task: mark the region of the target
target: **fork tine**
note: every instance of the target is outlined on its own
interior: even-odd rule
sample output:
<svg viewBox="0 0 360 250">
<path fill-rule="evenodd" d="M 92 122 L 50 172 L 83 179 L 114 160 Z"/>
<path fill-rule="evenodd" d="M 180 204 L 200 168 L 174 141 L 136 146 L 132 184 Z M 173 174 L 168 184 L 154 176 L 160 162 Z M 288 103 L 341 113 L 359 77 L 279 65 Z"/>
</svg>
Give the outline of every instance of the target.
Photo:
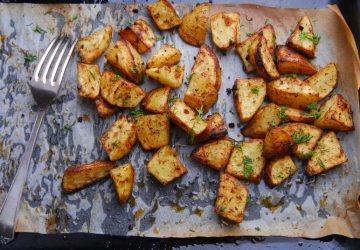
<svg viewBox="0 0 360 250">
<path fill-rule="evenodd" d="M 76 44 L 78 40 L 79 39 L 75 39 L 71 45 L 67 55 L 63 64 L 62 63 L 62 67 L 60 73 L 58 75 L 56 82 L 60 85 L 62 81 L 65 71 L 71 56 Z"/>
<path fill-rule="evenodd" d="M 60 53 L 61 54 L 59 54 L 54 66 L 53 66 L 51 75 L 50 79 L 50 83 L 53 87 L 55 85 L 54 82 L 55 84 L 54 78 L 55 80 L 56 73 L 58 70 L 59 65 L 62 60 L 62 58 L 65 52 L 68 47 L 68 46 L 71 41 L 71 39 L 68 39 L 64 46 L 63 47 Z"/>
</svg>

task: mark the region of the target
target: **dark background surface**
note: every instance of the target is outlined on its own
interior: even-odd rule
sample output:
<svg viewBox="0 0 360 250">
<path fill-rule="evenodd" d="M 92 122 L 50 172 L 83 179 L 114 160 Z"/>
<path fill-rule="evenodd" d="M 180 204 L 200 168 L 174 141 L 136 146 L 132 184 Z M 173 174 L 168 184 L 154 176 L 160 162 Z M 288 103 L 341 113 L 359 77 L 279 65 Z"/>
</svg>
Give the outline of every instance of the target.
<svg viewBox="0 0 360 250">
<path fill-rule="evenodd" d="M 190 248 L 195 249 L 216 249 L 221 248 L 230 249 L 234 248 L 249 249 L 360 249 L 360 239 L 351 239 L 340 236 L 330 236 L 318 239 L 291 238 L 283 237 L 233 237 L 211 238 L 190 238 L 186 239 L 174 238 L 161 239 L 151 238 L 110 236 L 80 233 L 78 234 L 58 234 L 44 235 L 32 233 L 17 233 L 14 241 L 7 245 L 0 247 L 2 249 L 20 249 L 22 250 L 31 249 L 99 249 L 103 248 L 110 249 L 146 249 L 150 248 L 155 249 L 186 249 Z M 218 1 L 214 0 L 209 2 L 218 3 L 252 3 L 278 7 L 311 8 L 315 8 L 324 7 L 328 4 L 338 4 L 339 7 L 354 35 L 358 48 L 360 44 L 360 1 L 356 0 L 308 0 L 304 1 L 298 0 L 276 0 L 268 1 L 264 0 L 246 1 L 242 0 L 238 1 Z M 0 0 L 0 2 L 6 2 L 21 3 L 25 2 L 40 3 L 132 3 L 136 2 L 141 3 L 149 1 L 124 0 L 120 1 L 111 0 L 107 1 L 78 1 L 80 0 L 62 1 L 55 0 L 49 1 L 36 0 L 31 1 L 5 0 Z M 188 3 L 205 2 L 200 1 L 183 0 L 174 2 Z"/>
</svg>

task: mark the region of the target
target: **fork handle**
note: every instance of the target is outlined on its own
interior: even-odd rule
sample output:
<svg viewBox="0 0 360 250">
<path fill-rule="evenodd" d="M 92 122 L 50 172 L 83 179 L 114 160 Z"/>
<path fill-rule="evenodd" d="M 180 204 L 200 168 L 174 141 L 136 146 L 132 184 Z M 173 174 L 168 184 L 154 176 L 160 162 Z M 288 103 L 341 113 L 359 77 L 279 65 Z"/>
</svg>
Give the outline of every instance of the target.
<svg viewBox="0 0 360 250">
<path fill-rule="evenodd" d="M 16 216 L 19 206 L 21 199 L 24 186 L 27 178 L 29 166 L 33 150 L 42 121 L 47 110 L 47 107 L 38 111 L 34 125 L 32 130 L 31 135 L 26 147 L 23 155 L 21 158 L 19 167 L 13 180 L 10 188 L 6 196 L 0 212 L 0 244 L 3 245 L 13 240 L 16 223 Z"/>
</svg>

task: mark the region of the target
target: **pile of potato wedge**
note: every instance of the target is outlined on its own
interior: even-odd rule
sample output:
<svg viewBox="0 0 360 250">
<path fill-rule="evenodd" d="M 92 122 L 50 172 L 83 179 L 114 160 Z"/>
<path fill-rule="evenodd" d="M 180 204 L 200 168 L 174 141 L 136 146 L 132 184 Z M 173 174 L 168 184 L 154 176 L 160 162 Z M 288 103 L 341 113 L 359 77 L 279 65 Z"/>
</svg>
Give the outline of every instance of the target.
<svg viewBox="0 0 360 250">
<path fill-rule="evenodd" d="M 130 162 L 117 167 L 116 161 L 131 153 L 133 147 L 138 141 L 144 150 L 155 150 L 146 167 L 148 172 L 162 184 L 166 185 L 186 174 L 187 169 L 181 161 L 176 151 L 170 144 L 170 128 L 171 122 L 187 133 L 189 145 L 200 144 L 190 155 L 193 160 L 220 172 L 219 185 L 215 207 L 216 213 L 229 222 L 240 223 L 243 219 L 248 196 L 248 188 L 240 180 L 259 183 L 263 176 L 270 187 L 278 186 L 300 169 L 293 160 L 293 156 L 307 162 L 306 173 L 311 176 L 321 173 L 346 162 L 347 158 L 335 132 L 354 130 L 350 104 L 341 94 L 330 95 L 337 85 L 339 73 L 335 63 L 331 62 L 319 69 L 308 60 L 316 56 L 316 46 L 321 40 L 315 33 L 310 18 L 302 16 L 284 45 L 277 45 L 275 28 L 269 23 L 242 41 L 240 35 L 240 14 L 222 12 L 209 16 L 210 3 L 200 4 L 180 18 L 173 6 L 166 0 L 160 0 L 147 5 L 148 13 L 159 30 L 178 29 L 179 36 L 190 45 L 199 47 L 183 99 L 170 100 L 170 94 L 182 85 L 184 80 L 184 65 L 179 64 L 182 55 L 181 51 L 171 44 L 163 44 L 144 64 L 141 54 L 150 52 L 157 41 L 152 28 L 145 20 L 139 19 L 118 31 L 118 40 L 110 45 L 113 33 L 111 26 L 106 26 L 79 40 L 76 47 L 82 61 L 78 66 L 78 93 L 80 97 L 93 99 L 99 116 L 105 118 L 121 110 L 129 109 L 129 115 L 122 114 L 99 139 L 108 156 L 108 160 L 100 160 L 68 167 L 63 175 L 63 191 L 72 192 L 111 175 L 120 202 L 126 202 L 131 195 L 136 173 Z M 218 94 L 221 89 L 221 69 L 219 59 L 210 46 L 205 44 L 208 21 L 213 44 L 221 50 L 233 50 L 239 55 L 246 73 L 257 73 L 258 77 L 237 79 L 233 87 L 234 105 L 241 122 L 246 125 L 240 130 L 246 139 L 239 142 L 228 137 L 228 129 L 221 114 L 209 112 L 218 99 Z M 102 73 L 94 62 L 102 53 L 117 72 L 105 69 Z M 149 78 L 155 80 L 160 86 L 146 93 L 139 85 Z"/>
</svg>

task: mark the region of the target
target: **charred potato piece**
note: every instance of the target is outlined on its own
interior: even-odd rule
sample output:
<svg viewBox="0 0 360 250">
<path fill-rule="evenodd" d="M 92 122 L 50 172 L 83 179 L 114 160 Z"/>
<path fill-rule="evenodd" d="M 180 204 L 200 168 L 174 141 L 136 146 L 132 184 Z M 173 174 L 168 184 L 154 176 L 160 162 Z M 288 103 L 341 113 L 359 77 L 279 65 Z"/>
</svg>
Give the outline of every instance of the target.
<svg viewBox="0 0 360 250">
<path fill-rule="evenodd" d="M 109 63 L 120 71 L 128 78 L 136 83 L 140 83 L 142 81 L 144 68 L 142 59 L 137 51 L 131 44 L 131 43 L 124 39 L 120 39 L 115 42 L 115 44 L 110 47 L 105 55 L 106 58 Z"/>
<path fill-rule="evenodd" d="M 332 92 L 332 90 L 336 87 L 338 79 L 338 71 L 335 63 L 329 63 L 317 73 L 306 79 L 305 82 L 309 84 L 310 87 L 319 93 L 319 99 L 322 99 Z"/>
<path fill-rule="evenodd" d="M 225 171 L 230 174 L 238 178 L 254 182 L 258 184 L 260 181 L 262 176 L 263 170 L 265 166 L 266 160 L 263 156 L 263 140 L 255 139 L 241 142 L 235 146 L 232 152 L 228 163 Z"/>
<path fill-rule="evenodd" d="M 205 41 L 206 31 L 206 27 L 209 16 L 210 5 L 206 3 L 197 5 L 191 12 L 184 15 L 178 31 L 181 38 L 187 43 L 194 46 L 199 46 L 203 45 Z"/>
<path fill-rule="evenodd" d="M 155 114 L 153 115 L 147 115 L 141 116 L 136 119 L 136 124 L 137 136 L 139 141 L 143 148 L 143 149 L 147 150 L 158 149 L 169 144 L 170 142 L 170 124 L 166 114 Z"/>
<path fill-rule="evenodd" d="M 154 89 L 147 93 L 145 97 L 142 102 L 142 106 L 143 106 L 145 110 L 154 113 L 165 113 L 167 110 L 168 105 L 169 101 L 169 96 L 171 88 L 169 87 L 160 87 Z"/>
<path fill-rule="evenodd" d="M 297 166 L 289 155 L 287 155 L 280 158 L 271 159 L 267 165 L 266 170 L 266 178 L 267 182 L 270 187 L 274 187 L 279 185 L 281 184 L 287 179 L 293 175 L 298 171 L 298 167 Z"/>
<path fill-rule="evenodd" d="M 240 41 L 240 17 L 239 13 L 233 12 L 226 13 L 222 12 L 216 14 L 211 17 L 211 25 L 212 39 L 215 45 L 220 49 L 227 50 L 231 48 Z"/>
<path fill-rule="evenodd" d="M 315 118 L 316 118 L 317 114 L 306 112 L 300 109 L 297 109 L 289 107 L 282 107 L 280 108 L 280 112 L 279 114 L 281 119 L 285 122 L 291 121 L 292 122 L 299 122 L 310 123 L 314 122 Z"/>
<path fill-rule="evenodd" d="M 142 100 L 146 94 L 140 87 L 126 80 L 120 76 L 106 69 L 105 69 L 102 75 L 100 83 L 101 91 L 101 96 L 108 102 L 113 105 L 120 107 L 128 108 L 137 106 Z"/>
<path fill-rule="evenodd" d="M 228 174 L 225 173 L 220 176 L 220 181 L 216 201 L 215 207 L 215 211 L 218 215 L 227 220 L 234 223 L 241 223 L 243 219 L 245 211 L 247 200 L 248 194 L 248 190 L 246 186 L 242 184 L 235 178 Z"/>
<path fill-rule="evenodd" d="M 95 100 L 95 103 L 99 116 L 104 118 L 113 114 L 119 110 L 119 107 L 109 104 L 106 100 L 99 95 Z"/>
<path fill-rule="evenodd" d="M 112 27 L 109 25 L 104 27 L 85 37 L 80 38 L 76 45 L 76 47 L 79 53 L 81 59 L 83 63 L 87 63 L 89 64 L 93 62 L 95 60 L 102 54 L 103 54 L 108 47 L 111 41 L 112 37 Z"/>
<path fill-rule="evenodd" d="M 316 73 L 317 71 L 316 67 L 312 64 L 302 55 L 297 52 L 293 49 L 287 46 L 281 45 L 276 47 L 275 53 L 276 57 L 277 65 L 278 72 L 281 74 L 295 74 L 312 75 Z"/>
<path fill-rule="evenodd" d="M 264 100 L 266 93 L 266 82 L 261 78 L 251 78 L 247 79 L 236 79 L 234 87 L 234 99 L 235 107 L 239 115 L 241 122 L 245 122 L 249 121 L 260 107 Z"/>
<path fill-rule="evenodd" d="M 271 103 L 259 109 L 254 116 L 250 121 L 246 127 L 241 130 L 241 131 L 244 136 L 248 136 L 248 137 L 261 139 L 265 138 L 267 131 L 271 128 L 280 124 L 281 120 L 279 116 L 280 108 L 275 104 Z"/>
<path fill-rule="evenodd" d="M 184 66 L 182 65 L 175 65 L 173 66 L 162 66 L 158 68 L 151 68 L 146 70 L 146 75 L 151 78 L 164 85 L 172 88 L 176 88 L 180 87 L 183 81 L 184 73 Z"/>
<path fill-rule="evenodd" d="M 86 64 L 80 63 L 78 64 L 77 65 L 77 73 L 78 91 L 78 95 L 85 98 L 95 99 L 99 94 L 100 92 L 100 74 L 98 65 L 94 64 Z"/>
<path fill-rule="evenodd" d="M 310 159 L 307 164 L 306 173 L 311 176 L 318 174 L 330 169 L 334 168 L 334 167 L 347 162 L 347 157 L 338 139 L 337 138 L 335 133 L 331 131 L 321 138 L 316 147 Z"/>
<path fill-rule="evenodd" d="M 141 54 L 146 52 L 150 50 L 155 44 L 156 43 L 156 39 L 154 34 L 151 28 L 147 22 L 141 19 L 138 19 L 132 24 L 124 29 L 119 31 L 119 36 L 131 43 L 134 48 Z"/>
<path fill-rule="evenodd" d="M 288 39 L 286 43 L 289 46 L 302 53 L 308 57 L 314 57 L 315 55 L 316 43 L 315 44 L 316 37 L 314 33 L 312 24 L 308 16 L 303 16 Z"/>
<path fill-rule="evenodd" d="M 266 158 L 272 158 L 279 157 L 292 153 L 293 149 L 297 147 L 293 138 L 286 130 L 280 127 L 275 127 L 270 130 L 267 133 L 265 137 L 264 142 L 263 156 Z"/>
<path fill-rule="evenodd" d="M 128 199 L 131 196 L 134 183 L 135 174 L 133 166 L 129 163 L 126 163 L 110 170 L 110 174 L 116 189 L 118 196 L 119 201 L 125 203 Z"/>
<path fill-rule="evenodd" d="M 346 131 L 352 130 L 354 127 L 352 115 L 351 106 L 349 102 L 340 94 L 336 94 L 328 99 L 321 105 L 320 110 L 320 114 L 319 118 L 315 120 L 314 124 L 319 127 L 323 129 L 331 130 Z"/>
<path fill-rule="evenodd" d="M 147 69 L 152 68 L 158 68 L 164 66 L 172 66 L 176 64 L 180 61 L 182 55 L 180 51 L 178 49 L 171 45 L 167 44 L 163 44 L 160 48 L 160 49 L 155 52 L 150 58 L 147 63 L 146 66 Z"/>
<path fill-rule="evenodd" d="M 136 127 L 134 122 L 125 116 L 121 116 L 101 137 L 100 141 L 109 157 L 110 161 L 115 161 L 120 159 L 130 153 L 133 146 L 136 142 L 137 137 L 136 136 Z"/>
<path fill-rule="evenodd" d="M 309 104 L 317 102 L 319 99 L 319 93 L 311 88 L 309 84 L 299 79 L 288 77 L 284 77 L 273 81 L 267 84 L 267 94 L 271 101 L 275 102 L 276 104 L 289 106 L 295 108 L 300 108 L 300 109 L 304 108 Z"/>
<path fill-rule="evenodd" d="M 181 19 L 176 12 L 173 6 L 166 0 L 160 0 L 158 1 L 153 3 L 147 4 L 147 8 L 151 17 L 155 23 L 157 27 L 161 30 L 167 30 L 177 26 L 181 24 Z"/>
<path fill-rule="evenodd" d="M 87 186 L 108 176 L 111 169 L 116 166 L 114 162 L 102 160 L 98 160 L 90 163 L 84 164 L 76 164 L 78 165 L 68 167 L 64 172 L 62 185 L 64 192 L 72 192 Z"/>
<path fill-rule="evenodd" d="M 199 117 L 198 116 L 195 111 L 191 109 L 188 105 L 179 99 L 176 99 L 173 105 L 170 107 L 169 112 L 169 116 L 170 118 L 173 122 L 187 133 L 195 137 L 202 133 L 206 128 L 208 124 Z"/>
<path fill-rule="evenodd" d="M 211 139 L 215 139 L 225 137 L 228 133 L 227 128 L 223 119 L 221 115 L 217 112 L 216 112 L 206 118 L 205 121 L 207 125 L 206 129 L 199 135 L 194 138 L 194 141 L 189 140 L 188 143 L 191 144 L 197 144 L 201 142 L 207 141 Z"/>
<path fill-rule="evenodd" d="M 312 125 L 301 123 L 291 123 L 283 126 L 281 127 L 289 134 L 290 134 L 294 141 L 297 145 L 294 149 L 294 154 L 301 159 L 308 159 L 311 155 L 312 150 L 315 148 L 317 142 L 320 138 L 322 134 L 322 130 Z"/>
<path fill-rule="evenodd" d="M 233 144 L 231 140 L 227 138 L 222 139 L 217 139 L 204 144 L 197 148 L 191 153 L 191 157 L 195 160 L 207 166 L 216 170 L 219 170 L 225 167 L 228 162 L 231 152 L 233 148 Z"/>
<path fill-rule="evenodd" d="M 180 160 L 175 150 L 169 146 L 165 146 L 157 151 L 150 160 L 147 165 L 147 169 L 161 184 L 166 185 L 178 178 L 187 172 L 187 170 Z"/>
</svg>

